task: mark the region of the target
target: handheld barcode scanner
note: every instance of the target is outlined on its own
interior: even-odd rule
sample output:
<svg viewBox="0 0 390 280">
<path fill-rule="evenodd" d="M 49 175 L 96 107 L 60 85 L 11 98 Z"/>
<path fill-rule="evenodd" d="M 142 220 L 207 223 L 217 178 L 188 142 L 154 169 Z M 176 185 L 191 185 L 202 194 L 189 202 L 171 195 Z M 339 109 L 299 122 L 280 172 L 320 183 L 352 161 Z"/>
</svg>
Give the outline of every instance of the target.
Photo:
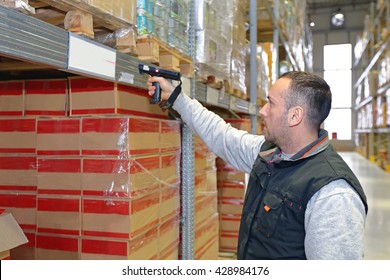
<svg viewBox="0 0 390 280">
<path fill-rule="evenodd" d="M 161 77 L 172 80 L 180 81 L 180 85 L 177 87 L 178 91 L 179 91 L 176 95 L 174 94 L 176 90 L 174 92 L 171 96 L 171 98 L 173 94 L 174 99 L 170 103 L 170 97 L 164 104 L 160 105 L 162 108 L 166 107 L 165 109 L 171 106 L 176 99 L 177 95 L 181 92 L 181 74 L 179 72 L 175 72 L 155 67 L 142 64 L 138 64 L 139 73 L 142 74 L 147 74 L 151 76 L 156 76 Z M 156 104 L 160 103 L 161 99 L 161 91 L 159 83 L 155 82 L 151 83 L 156 87 L 155 93 L 150 101 L 150 104 Z M 178 88 L 179 86 L 180 88 L 179 90 Z"/>
</svg>

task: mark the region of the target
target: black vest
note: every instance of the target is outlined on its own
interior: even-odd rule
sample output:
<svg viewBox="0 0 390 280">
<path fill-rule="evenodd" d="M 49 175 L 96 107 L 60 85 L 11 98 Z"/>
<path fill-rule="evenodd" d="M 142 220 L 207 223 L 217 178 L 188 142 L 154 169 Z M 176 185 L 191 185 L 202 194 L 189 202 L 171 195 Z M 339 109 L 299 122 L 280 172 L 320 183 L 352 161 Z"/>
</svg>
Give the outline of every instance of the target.
<svg viewBox="0 0 390 280">
<path fill-rule="evenodd" d="M 312 196 L 324 186 L 337 179 L 345 179 L 356 191 L 360 196 L 365 206 L 367 213 L 367 201 L 360 183 L 348 166 L 329 144 L 325 150 L 314 155 L 293 161 L 281 161 L 277 163 L 269 163 L 259 156 L 256 160 L 250 175 L 240 227 L 238 243 L 238 259 L 306 259 L 304 244 L 305 233 L 304 224 L 304 216 L 307 204 Z"/>
</svg>

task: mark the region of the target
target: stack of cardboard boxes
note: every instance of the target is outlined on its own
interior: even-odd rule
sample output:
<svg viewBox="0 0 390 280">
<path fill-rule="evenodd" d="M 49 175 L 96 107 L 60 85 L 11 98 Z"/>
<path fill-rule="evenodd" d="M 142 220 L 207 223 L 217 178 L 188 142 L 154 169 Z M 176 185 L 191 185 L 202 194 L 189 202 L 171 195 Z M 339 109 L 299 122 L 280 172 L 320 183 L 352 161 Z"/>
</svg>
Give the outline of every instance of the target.
<svg viewBox="0 0 390 280">
<path fill-rule="evenodd" d="M 195 179 L 194 202 L 194 258 L 198 260 L 214 260 L 218 258 L 219 247 L 218 244 L 219 226 L 218 221 L 219 217 L 217 205 L 216 171 L 215 154 L 211 152 L 201 139 L 195 135 Z"/>
<path fill-rule="evenodd" d="M 9 110 L 3 110 L 0 129 L 0 206 L 12 213 L 29 240 L 27 244 L 11 251 L 11 256 L 16 259 L 177 259 L 179 242 L 180 182 L 180 161 L 181 147 L 179 122 L 168 120 L 164 113 L 149 105 L 146 91 L 87 78 L 72 78 L 68 80 L 42 80 L 2 83 L 2 89 L 12 88 L 2 91 L 2 100 L 12 100 Z"/>
</svg>

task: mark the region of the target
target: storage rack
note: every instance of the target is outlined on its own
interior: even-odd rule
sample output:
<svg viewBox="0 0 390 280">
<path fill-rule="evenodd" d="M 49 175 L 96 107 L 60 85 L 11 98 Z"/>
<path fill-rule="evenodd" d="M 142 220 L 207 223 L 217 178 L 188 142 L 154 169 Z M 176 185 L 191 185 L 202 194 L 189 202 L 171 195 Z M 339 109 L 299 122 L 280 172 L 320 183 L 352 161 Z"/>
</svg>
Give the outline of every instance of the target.
<svg viewBox="0 0 390 280">
<path fill-rule="evenodd" d="M 370 21 L 371 29 L 362 47 L 361 55 L 357 57 L 354 62 L 354 68 L 358 74 L 354 87 L 357 97 L 357 91 L 371 71 L 375 70 L 379 70 L 379 60 L 390 47 L 390 35 L 386 38 L 382 38 L 380 33 L 381 25 L 385 24 L 387 30 L 390 30 L 390 7 L 389 0 L 385 0 L 379 9 L 376 8 L 374 2 L 371 3 L 370 12 Z M 390 166 L 390 127 L 377 127 L 372 123 L 372 127 L 362 128 L 355 128 L 355 138 L 360 139 L 365 138 L 364 143 L 359 143 L 359 145 L 367 145 L 367 154 L 365 154 L 371 161 L 375 162 L 378 156 L 378 146 L 383 144 L 387 145 L 387 166 Z M 355 107 L 356 115 L 364 106 L 372 104 L 379 98 L 383 97 L 390 88 L 390 80 L 384 85 L 380 86 L 374 93 L 360 101 Z M 376 122 L 374 109 L 373 109 L 370 116 Z M 358 149 L 362 149 L 362 146 L 358 147 Z"/>
<path fill-rule="evenodd" d="M 17 11 L 0 6 L 0 55 L 18 60 L 23 61 L 66 72 L 116 82 L 120 84 L 127 84 L 146 89 L 146 77 L 138 73 L 138 64 L 143 62 L 136 58 L 113 49 L 87 38 L 77 35 L 33 17 L 28 16 Z M 181 254 L 183 259 L 193 259 L 194 229 L 193 219 L 194 215 L 194 194 L 193 190 L 194 182 L 194 153 L 193 134 L 189 127 L 184 124 L 182 136 L 182 182 L 183 199 L 182 204 L 183 210 L 181 223 L 182 231 L 182 250 Z M 194 78 L 184 79 L 189 88 L 187 94 L 203 103 L 216 106 L 237 112 L 251 115 L 256 114 L 257 110 L 256 106 L 247 101 L 230 95 L 221 90 L 216 90 L 198 82 Z M 75 57 L 81 56 L 77 52 L 77 44 L 82 44 L 83 49 L 91 53 L 102 53 L 108 55 L 110 60 L 106 66 L 114 65 L 114 69 L 108 73 L 103 73 L 96 67 L 96 63 L 105 63 L 103 57 L 95 56 L 93 61 L 86 60 L 81 64 L 74 65 Z M 191 48 L 190 52 L 194 60 L 195 54 L 194 45 L 195 36 L 194 23 L 194 1 L 191 1 L 190 10 L 190 25 L 189 38 Z"/>
</svg>

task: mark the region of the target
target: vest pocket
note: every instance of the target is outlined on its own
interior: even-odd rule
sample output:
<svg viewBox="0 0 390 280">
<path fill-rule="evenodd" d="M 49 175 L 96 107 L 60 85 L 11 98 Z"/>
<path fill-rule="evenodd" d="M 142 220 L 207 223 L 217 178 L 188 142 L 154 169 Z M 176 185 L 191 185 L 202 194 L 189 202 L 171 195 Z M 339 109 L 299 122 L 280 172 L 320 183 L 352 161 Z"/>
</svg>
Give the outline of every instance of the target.
<svg viewBox="0 0 390 280">
<path fill-rule="evenodd" d="M 276 227 L 282 211 L 282 206 L 284 199 L 273 193 L 267 192 L 264 197 L 259 207 L 258 212 L 256 216 L 258 226 L 258 230 L 263 233 L 267 238 L 272 237 Z"/>
</svg>

